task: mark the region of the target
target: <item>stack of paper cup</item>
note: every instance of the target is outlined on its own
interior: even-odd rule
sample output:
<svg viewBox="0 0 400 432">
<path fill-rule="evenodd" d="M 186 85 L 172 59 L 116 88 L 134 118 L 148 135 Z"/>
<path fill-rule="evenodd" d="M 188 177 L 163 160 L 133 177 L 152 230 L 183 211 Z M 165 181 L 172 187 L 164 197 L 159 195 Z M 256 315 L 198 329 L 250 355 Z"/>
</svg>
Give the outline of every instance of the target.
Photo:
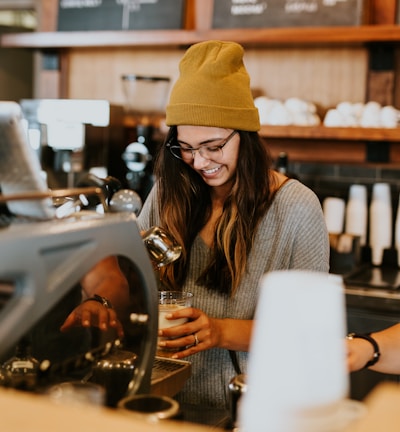
<svg viewBox="0 0 400 432">
<path fill-rule="evenodd" d="M 373 186 L 369 215 L 370 219 L 370 234 L 369 238 L 371 250 L 371 260 L 374 265 L 382 265 L 384 250 L 391 247 L 392 235 L 392 209 L 390 187 L 389 183 L 375 183 Z"/>
<path fill-rule="evenodd" d="M 345 304 L 343 284 L 341 276 L 305 271 L 289 270 L 272 272 L 264 276 L 260 286 L 261 290 L 250 349 L 248 371 L 248 388 L 239 407 L 239 429 L 248 432 L 263 432 L 267 431 L 280 432 L 332 432 L 331 416 L 348 393 L 348 377 L 346 366 L 345 336 L 346 332 L 345 317 Z"/>
<path fill-rule="evenodd" d="M 340 234 L 343 232 L 345 211 L 345 202 L 343 199 L 335 197 L 326 197 L 323 202 L 323 212 L 328 231 L 329 233 L 334 234 Z"/>
<path fill-rule="evenodd" d="M 368 213 L 367 200 L 367 186 L 355 184 L 350 186 L 348 204 L 347 202 L 345 217 L 345 233 L 360 237 L 360 245 L 363 246 L 366 244 L 367 228 Z"/>
</svg>

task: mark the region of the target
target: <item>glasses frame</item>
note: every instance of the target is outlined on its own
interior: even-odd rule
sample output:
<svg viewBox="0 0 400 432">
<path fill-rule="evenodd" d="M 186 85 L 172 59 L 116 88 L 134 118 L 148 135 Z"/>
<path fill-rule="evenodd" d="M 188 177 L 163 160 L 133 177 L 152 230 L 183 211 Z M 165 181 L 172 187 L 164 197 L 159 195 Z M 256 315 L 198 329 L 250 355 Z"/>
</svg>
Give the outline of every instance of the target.
<svg viewBox="0 0 400 432">
<path fill-rule="evenodd" d="M 180 152 L 182 148 L 180 145 L 172 145 L 172 141 L 176 139 L 177 138 L 172 138 L 167 142 L 166 146 L 174 157 L 185 162 L 188 161 L 192 161 L 194 160 L 195 152 L 199 152 L 202 157 L 205 157 L 200 153 L 202 148 L 205 149 L 203 148 L 211 147 L 215 149 L 222 150 L 225 145 L 238 133 L 238 130 L 233 130 L 233 132 L 228 135 L 228 137 L 223 140 L 222 144 L 219 145 L 201 146 L 195 149 L 190 147 L 185 150 L 190 150 L 192 156 L 190 160 L 186 159 L 181 156 L 179 156 L 173 152 L 173 149 L 179 149 Z M 210 158 L 205 158 L 208 159 Z"/>
</svg>

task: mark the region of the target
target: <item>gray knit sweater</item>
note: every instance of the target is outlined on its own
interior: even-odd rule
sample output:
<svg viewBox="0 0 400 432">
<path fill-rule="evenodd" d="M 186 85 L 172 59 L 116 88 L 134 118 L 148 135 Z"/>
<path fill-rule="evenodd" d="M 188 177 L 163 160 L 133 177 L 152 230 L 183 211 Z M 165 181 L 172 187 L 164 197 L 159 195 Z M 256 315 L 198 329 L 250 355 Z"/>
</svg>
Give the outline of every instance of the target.
<svg viewBox="0 0 400 432">
<path fill-rule="evenodd" d="M 288 180 L 278 191 L 271 206 L 262 221 L 257 231 L 255 243 L 249 257 L 247 272 L 233 298 L 229 298 L 218 293 L 211 292 L 204 287 L 196 284 L 196 280 L 208 262 L 210 250 L 198 235 L 195 240 L 191 253 L 191 259 L 188 277 L 183 289 L 194 293 L 194 307 L 201 309 L 211 317 L 222 318 L 253 319 L 257 303 L 260 277 L 267 272 L 275 270 L 294 269 L 303 269 L 327 272 L 329 268 L 329 242 L 320 202 L 313 192 L 297 180 Z M 192 355 L 188 360 L 192 362 L 192 375 L 177 398 L 181 403 L 198 404 L 222 408 L 227 406 L 227 393 L 228 383 L 235 374 L 227 349 L 215 348 Z M 144 230 L 159 223 L 155 187 L 148 197 L 138 218 L 139 228 Z M 237 352 L 241 369 L 245 374 L 248 353 Z"/>
</svg>

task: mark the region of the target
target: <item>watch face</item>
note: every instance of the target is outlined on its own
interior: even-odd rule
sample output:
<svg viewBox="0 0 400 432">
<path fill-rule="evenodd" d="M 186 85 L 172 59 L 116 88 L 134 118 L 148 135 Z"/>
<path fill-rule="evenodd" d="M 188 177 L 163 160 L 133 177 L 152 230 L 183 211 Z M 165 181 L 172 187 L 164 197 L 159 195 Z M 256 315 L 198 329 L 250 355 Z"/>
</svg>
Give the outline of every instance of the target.
<svg viewBox="0 0 400 432">
<path fill-rule="evenodd" d="M 112 304 L 111 303 L 107 298 L 100 296 L 96 294 L 90 299 L 97 301 L 107 308 L 112 308 Z"/>
</svg>

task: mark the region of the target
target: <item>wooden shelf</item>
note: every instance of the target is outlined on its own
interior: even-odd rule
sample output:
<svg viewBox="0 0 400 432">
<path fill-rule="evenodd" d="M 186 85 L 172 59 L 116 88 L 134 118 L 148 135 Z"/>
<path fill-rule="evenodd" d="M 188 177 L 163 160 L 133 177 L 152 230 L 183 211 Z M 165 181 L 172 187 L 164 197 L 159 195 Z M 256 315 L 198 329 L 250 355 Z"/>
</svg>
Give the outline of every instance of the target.
<svg viewBox="0 0 400 432">
<path fill-rule="evenodd" d="M 315 127 L 287 126 L 271 126 L 263 125 L 259 133 L 265 139 L 271 154 L 275 159 L 282 150 L 289 154 L 292 161 L 301 162 L 324 163 L 369 164 L 374 166 L 379 165 L 398 169 L 400 165 L 400 128 L 393 129 L 373 128 L 343 128 L 319 126 Z M 388 159 L 380 162 L 369 160 L 368 149 L 372 145 L 377 150 L 381 149 L 388 152 Z"/>
<path fill-rule="evenodd" d="M 261 127 L 260 134 L 264 137 L 268 138 L 291 139 L 328 140 L 364 141 L 379 141 L 400 142 L 400 128 L 391 129 L 387 128 L 364 128 L 356 127 L 352 128 L 332 127 L 317 126 L 313 127 L 293 126 L 272 126 L 264 125 Z"/>
<path fill-rule="evenodd" d="M 400 25 L 373 25 L 371 26 L 341 27 L 316 27 L 249 29 L 182 30 L 99 31 L 93 32 L 38 32 L 14 33 L 1 35 L 0 46 L 9 47 L 43 48 L 96 47 L 129 46 L 186 46 L 200 41 L 213 39 L 228 40 L 236 41 L 246 46 L 294 45 L 304 44 L 308 45 L 325 44 L 360 44 L 374 42 L 400 42 Z"/>
</svg>

